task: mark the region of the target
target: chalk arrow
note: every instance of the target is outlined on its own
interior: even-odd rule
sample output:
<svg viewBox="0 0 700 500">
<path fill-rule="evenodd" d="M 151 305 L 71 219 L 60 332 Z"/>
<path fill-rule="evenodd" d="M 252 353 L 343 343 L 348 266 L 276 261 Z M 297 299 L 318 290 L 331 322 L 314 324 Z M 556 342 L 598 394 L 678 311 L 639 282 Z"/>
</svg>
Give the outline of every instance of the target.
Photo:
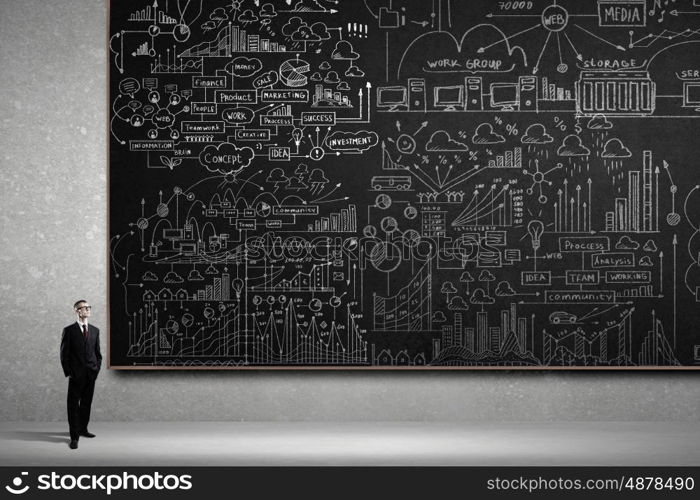
<svg viewBox="0 0 700 500">
<path fill-rule="evenodd" d="M 627 50 L 623 47 L 610 42 L 610 41 L 606 40 L 584 28 L 578 25 L 574 24 L 575 27 L 606 44 L 607 44 L 621 51 L 625 51 Z"/>
<path fill-rule="evenodd" d="M 577 60 L 582 61 L 583 59 L 582 54 L 578 51 L 569 37 L 568 34 L 564 33 L 565 38 L 566 38 L 570 45 L 573 51 L 575 52 Z"/>
</svg>

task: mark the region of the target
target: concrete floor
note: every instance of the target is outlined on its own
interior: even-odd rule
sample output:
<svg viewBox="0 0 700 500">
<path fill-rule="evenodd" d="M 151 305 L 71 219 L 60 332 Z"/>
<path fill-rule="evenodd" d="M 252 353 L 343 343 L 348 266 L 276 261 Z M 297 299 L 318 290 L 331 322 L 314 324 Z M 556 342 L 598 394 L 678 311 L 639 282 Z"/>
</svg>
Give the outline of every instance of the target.
<svg viewBox="0 0 700 500">
<path fill-rule="evenodd" d="M 351 422 L 345 423 L 274 422 L 262 423 L 220 422 L 94 422 L 89 429 L 98 436 L 93 439 L 81 438 L 78 451 L 68 449 L 67 423 L 59 422 L 0 422 L 0 465 L 182 466 L 217 465 L 363 465 L 537 465 L 582 466 L 586 465 L 663 466 L 700 465 L 700 423 L 660 422 L 468 423 Z"/>
</svg>

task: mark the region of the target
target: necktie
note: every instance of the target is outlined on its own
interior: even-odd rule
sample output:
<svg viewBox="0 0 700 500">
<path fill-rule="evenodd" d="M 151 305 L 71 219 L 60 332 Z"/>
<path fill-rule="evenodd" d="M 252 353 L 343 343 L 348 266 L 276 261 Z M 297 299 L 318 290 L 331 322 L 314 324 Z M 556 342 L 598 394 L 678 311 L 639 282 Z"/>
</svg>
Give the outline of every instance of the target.
<svg viewBox="0 0 700 500">
<path fill-rule="evenodd" d="M 87 325 L 84 324 L 83 327 L 83 332 L 84 338 L 87 342 L 88 336 L 88 330 Z"/>
</svg>

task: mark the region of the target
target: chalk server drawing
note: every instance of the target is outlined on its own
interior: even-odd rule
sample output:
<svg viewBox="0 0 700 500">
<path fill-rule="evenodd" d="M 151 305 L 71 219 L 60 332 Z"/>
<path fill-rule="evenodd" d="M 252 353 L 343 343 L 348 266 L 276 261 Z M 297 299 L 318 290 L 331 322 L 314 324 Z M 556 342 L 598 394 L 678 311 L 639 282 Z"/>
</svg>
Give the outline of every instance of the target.
<svg viewBox="0 0 700 500">
<path fill-rule="evenodd" d="M 691 0 L 534 0 L 530 1 L 386 0 L 132 0 L 111 2 L 109 43 L 110 91 L 110 202 L 109 233 L 110 365 L 117 368 L 509 368 L 697 368 L 700 364 L 700 84 L 700 2 Z"/>
</svg>

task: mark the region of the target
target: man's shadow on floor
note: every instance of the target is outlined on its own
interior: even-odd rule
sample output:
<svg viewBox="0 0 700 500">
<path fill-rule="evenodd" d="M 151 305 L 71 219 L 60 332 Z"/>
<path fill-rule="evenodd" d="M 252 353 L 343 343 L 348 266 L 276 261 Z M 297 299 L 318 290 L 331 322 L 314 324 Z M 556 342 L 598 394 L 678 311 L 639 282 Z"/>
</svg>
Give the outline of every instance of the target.
<svg viewBox="0 0 700 500">
<path fill-rule="evenodd" d="M 61 443 L 65 443 L 70 440 L 70 432 L 52 431 L 24 431 L 20 430 L 18 431 L 13 431 L 2 433 L 0 433 L 0 437 L 8 440 L 31 441 L 38 442 Z"/>
</svg>

